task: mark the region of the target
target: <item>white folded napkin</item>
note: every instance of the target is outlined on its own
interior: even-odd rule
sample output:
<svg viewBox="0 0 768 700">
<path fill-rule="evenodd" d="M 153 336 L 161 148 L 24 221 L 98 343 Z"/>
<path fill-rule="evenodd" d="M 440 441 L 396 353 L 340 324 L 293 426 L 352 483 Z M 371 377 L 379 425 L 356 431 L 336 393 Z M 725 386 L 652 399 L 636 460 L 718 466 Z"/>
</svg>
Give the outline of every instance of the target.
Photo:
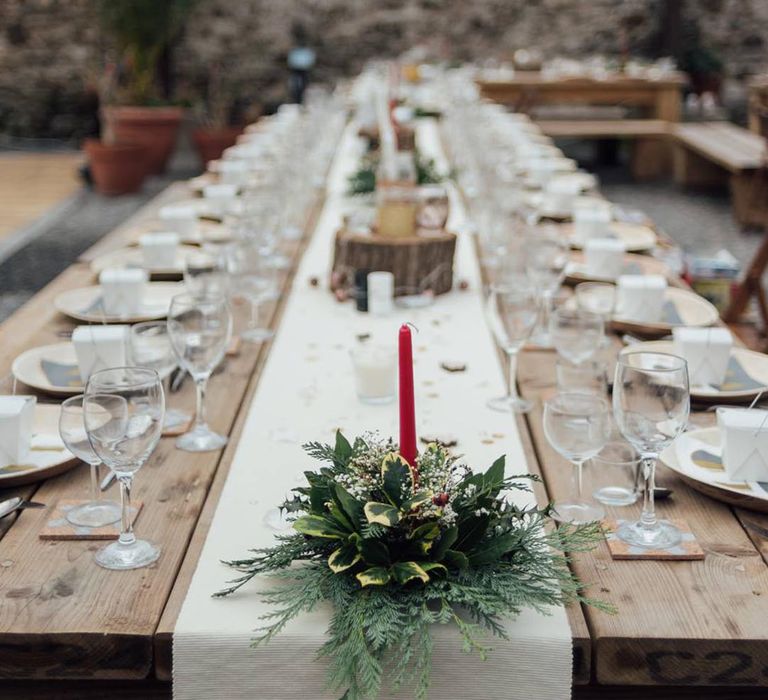
<svg viewBox="0 0 768 700">
<path fill-rule="evenodd" d="M 587 274 L 600 278 L 615 279 L 622 274 L 625 246 L 623 242 L 617 239 L 609 238 L 591 238 L 584 242 L 584 260 Z"/>
<path fill-rule="evenodd" d="M 79 326 L 73 331 L 72 340 L 76 354 L 80 373 L 83 384 L 87 382 L 90 375 L 97 371 L 117 367 L 127 366 L 127 344 L 129 325 L 108 325 L 92 326 Z"/>
<path fill-rule="evenodd" d="M 721 434 L 723 466 L 728 477 L 735 481 L 768 481 L 768 410 L 730 408 L 717 410 L 717 419 Z"/>
<path fill-rule="evenodd" d="M 164 232 L 148 233 L 141 236 L 139 242 L 143 257 L 144 266 L 148 268 L 170 268 L 175 267 L 180 239 L 178 232 L 172 231 Z"/>
<path fill-rule="evenodd" d="M 661 319 L 667 285 L 666 277 L 660 275 L 621 275 L 617 281 L 617 295 L 616 316 L 623 319 L 647 323 L 657 323 Z"/>
<path fill-rule="evenodd" d="M 57 451 L 64 450 L 65 446 L 61 438 L 58 434 L 50 433 L 37 434 L 37 433 L 32 435 L 31 442 L 31 450 L 36 451 Z"/>
<path fill-rule="evenodd" d="M 189 204 L 170 204 L 160 208 L 158 214 L 159 218 L 163 223 L 163 227 L 170 231 L 174 232 L 185 239 L 193 238 L 197 235 L 198 219 L 198 211 L 195 205 Z"/>
<path fill-rule="evenodd" d="M 0 466 L 24 463 L 29 456 L 36 401 L 35 396 L 23 396 L 0 396 Z"/>
<path fill-rule="evenodd" d="M 107 268 L 100 273 L 99 279 L 103 309 L 107 314 L 124 315 L 138 312 L 142 309 L 145 286 L 149 278 L 148 274 L 145 270 L 138 268 L 114 268 Z"/>
<path fill-rule="evenodd" d="M 573 203 L 574 238 L 582 244 L 593 238 L 609 238 L 609 227 L 612 217 L 611 204 L 596 197 L 576 197 Z"/>
<path fill-rule="evenodd" d="M 728 367 L 733 340 L 731 333 L 728 329 L 719 327 L 701 328 L 678 327 L 673 329 L 674 344 L 676 353 L 685 359 L 688 364 L 689 382 L 693 386 L 711 385 L 717 387 L 723 383 Z"/>
</svg>

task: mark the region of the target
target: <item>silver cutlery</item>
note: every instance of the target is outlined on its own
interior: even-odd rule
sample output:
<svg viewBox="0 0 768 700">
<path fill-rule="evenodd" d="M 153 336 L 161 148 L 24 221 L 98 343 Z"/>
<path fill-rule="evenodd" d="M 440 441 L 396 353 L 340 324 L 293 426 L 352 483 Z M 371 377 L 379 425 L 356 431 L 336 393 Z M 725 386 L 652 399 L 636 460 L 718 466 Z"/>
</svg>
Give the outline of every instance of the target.
<svg viewBox="0 0 768 700">
<path fill-rule="evenodd" d="M 42 508 L 46 507 L 45 504 L 37 502 L 24 500 L 20 497 L 15 497 L 0 501 L 0 519 L 18 510 L 29 508 Z"/>
<path fill-rule="evenodd" d="M 108 474 L 104 477 L 100 483 L 100 491 L 106 491 L 110 486 L 115 478 L 115 473 L 110 470 Z"/>
</svg>

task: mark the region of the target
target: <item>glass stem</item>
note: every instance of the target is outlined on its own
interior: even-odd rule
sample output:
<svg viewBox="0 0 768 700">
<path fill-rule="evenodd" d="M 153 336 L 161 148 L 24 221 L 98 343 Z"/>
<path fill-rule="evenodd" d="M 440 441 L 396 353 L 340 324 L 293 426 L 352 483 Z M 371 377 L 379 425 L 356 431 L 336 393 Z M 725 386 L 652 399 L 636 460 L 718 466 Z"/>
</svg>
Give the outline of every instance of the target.
<svg viewBox="0 0 768 700">
<path fill-rule="evenodd" d="M 517 370 L 519 349 L 515 349 L 507 352 L 508 356 L 509 368 L 507 380 L 507 394 L 511 399 L 515 400 L 519 399 L 516 383 L 517 377 Z"/>
<path fill-rule="evenodd" d="M 121 507 L 121 530 L 118 542 L 120 545 L 127 546 L 133 545 L 136 540 L 133 529 L 131 506 L 131 496 L 132 476 L 118 477 L 120 485 Z"/>
<path fill-rule="evenodd" d="M 542 293 L 542 310 L 541 323 L 542 333 L 545 337 L 549 338 L 549 326 L 554 296 L 554 292 L 547 291 Z"/>
<path fill-rule="evenodd" d="M 643 507 L 640 522 L 643 529 L 647 531 L 653 531 L 657 529 L 657 519 L 655 511 L 655 502 L 654 498 L 655 484 L 655 477 L 656 455 L 643 455 L 641 465 L 644 481 L 644 492 Z"/>
<path fill-rule="evenodd" d="M 575 471 L 574 475 L 575 481 L 575 491 L 577 498 L 580 501 L 582 498 L 583 486 L 583 460 L 575 460 L 574 463 Z"/>
<path fill-rule="evenodd" d="M 252 299 L 250 306 L 250 314 L 249 329 L 254 330 L 258 328 L 260 306 L 260 302 Z"/>
<path fill-rule="evenodd" d="M 99 463 L 90 463 L 90 486 L 91 502 L 95 503 L 99 501 L 99 491 L 98 482 L 99 470 L 98 472 Z"/>
<path fill-rule="evenodd" d="M 200 378 L 195 378 L 196 390 L 196 401 L 195 424 L 195 428 L 205 427 L 207 423 L 205 411 L 205 395 L 208 378 L 208 376 Z"/>
</svg>

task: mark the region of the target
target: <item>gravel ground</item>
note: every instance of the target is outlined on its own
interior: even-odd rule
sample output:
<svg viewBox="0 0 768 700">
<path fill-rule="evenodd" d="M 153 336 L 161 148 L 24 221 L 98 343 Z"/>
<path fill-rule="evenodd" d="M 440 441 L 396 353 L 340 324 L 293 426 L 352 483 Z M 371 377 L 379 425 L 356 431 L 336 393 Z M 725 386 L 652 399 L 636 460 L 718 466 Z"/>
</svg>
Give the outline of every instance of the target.
<svg viewBox="0 0 768 700">
<path fill-rule="evenodd" d="M 0 264 L 0 320 L 5 318 L 75 260 L 82 252 L 139 208 L 172 181 L 195 174 L 195 162 L 191 153 L 183 149 L 175 158 L 168 173 L 162 177 L 150 179 L 140 194 L 113 198 L 104 197 L 84 188 L 64 211 L 49 222 L 41 234 Z M 606 166 L 590 161 L 590 151 L 587 145 L 578 144 L 572 150 L 583 166 L 599 174 L 603 192 L 612 201 L 643 210 L 686 251 L 704 255 L 726 248 L 745 265 L 762 238 L 759 233 L 741 233 L 732 216 L 728 193 L 695 193 L 682 191 L 669 181 L 637 184 L 631 181 L 628 169 L 621 165 Z"/>
</svg>

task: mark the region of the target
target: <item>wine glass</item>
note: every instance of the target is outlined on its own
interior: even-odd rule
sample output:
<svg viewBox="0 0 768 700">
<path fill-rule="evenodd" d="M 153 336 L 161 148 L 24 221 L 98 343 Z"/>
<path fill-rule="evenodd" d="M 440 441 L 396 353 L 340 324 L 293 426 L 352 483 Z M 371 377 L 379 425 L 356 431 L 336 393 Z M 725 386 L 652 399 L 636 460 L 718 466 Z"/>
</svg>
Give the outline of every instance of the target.
<svg viewBox="0 0 768 700">
<path fill-rule="evenodd" d="M 574 478 L 575 486 L 574 493 L 568 500 L 556 502 L 552 516 L 556 521 L 574 523 L 586 523 L 601 519 L 604 515 L 604 509 L 598 504 L 584 497 L 582 486 L 583 463 L 601 451 L 608 440 L 611 428 L 610 407 L 606 400 L 594 394 L 578 392 L 558 394 L 544 403 L 543 426 L 546 437 L 553 448 L 562 456 L 572 462 L 575 468 Z"/>
<path fill-rule="evenodd" d="M 227 438 L 212 431 L 207 425 L 205 413 L 205 392 L 208 379 L 223 358 L 231 336 L 232 326 L 232 317 L 226 298 L 218 296 L 197 296 L 189 294 L 173 296 L 167 322 L 168 332 L 172 346 L 183 368 L 189 372 L 196 384 L 196 409 L 194 423 L 190 431 L 179 437 L 175 445 L 181 449 L 193 452 L 216 450 L 226 445 Z"/>
<path fill-rule="evenodd" d="M 604 333 L 604 326 L 602 317 L 592 312 L 562 307 L 555 310 L 550 317 L 549 332 L 552 343 L 561 357 L 577 366 L 592 358 L 600 348 Z"/>
<path fill-rule="evenodd" d="M 167 322 L 163 321 L 152 321 L 139 323 L 131 326 L 129 334 L 129 353 L 130 361 L 136 366 L 157 370 L 162 382 L 169 377 L 178 364 L 169 336 Z M 178 409 L 170 409 L 166 408 L 163 429 L 171 429 L 186 425 L 191 421 L 191 415 Z"/>
<path fill-rule="evenodd" d="M 494 410 L 520 413 L 529 411 L 533 407 L 531 402 L 519 396 L 516 385 L 517 359 L 520 350 L 530 335 L 538 320 L 540 306 L 537 291 L 528 276 L 517 274 L 510 274 L 505 276 L 503 283 L 491 287 L 486 306 L 487 320 L 497 341 L 507 355 L 508 359 L 507 395 L 489 400 L 488 406 Z"/>
<path fill-rule="evenodd" d="M 526 271 L 539 290 L 542 300 L 542 315 L 540 329 L 535 335 L 533 342 L 542 347 L 551 347 L 551 340 L 549 334 L 549 320 L 555 295 L 564 279 L 569 258 L 569 244 L 567 239 L 557 227 L 544 226 L 532 229 L 526 240 Z"/>
<path fill-rule="evenodd" d="M 648 352 L 629 352 L 618 356 L 613 391 L 613 411 L 617 426 L 624 437 L 640 454 L 642 471 L 645 483 L 642 515 L 639 521 L 622 525 L 616 533 L 620 539 L 634 546 L 657 549 L 670 548 L 681 541 L 681 533 L 673 524 L 657 520 L 654 503 L 655 469 L 658 456 L 686 427 L 690 409 L 690 394 L 687 364 L 684 359 L 671 354 Z"/>
<path fill-rule="evenodd" d="M 205 247 L 202 251 L 193 253 L 187 256 L 185 263 L 184 282 L 188 292 L 200 296 L 207 296 L 216 295 L 225 296 L 228 292 L 228 281 L 226 261 L 225 255 L 218 249 Z"/>
<path fill-rule="evenodd" d="M 95 559 L 101 567 L 118 570 L 141 568 L 156 561 L 160 553 L 159 547 L 147 541 L 137 539 L 133 532 L 130 496 L 134 476 L 150 457 L 161 436 L 164 410 L 164 394 L 159 374 L 151 368 L 122 367 L 103 370 L 92 374 L 87 383 L 83 403 L 85 426 L 89 441 L 95 453 L 114 473 L 120 484 L 122 511 L 121 532 L 118 540 L 97 552 Z"/>
<path fill-rule="evenodd" d="M 78 458 L 90 466 L 90 501 L 69 510 L 66 514 L 66 520 L 76 526 L 95 528 L 102 527 L 119 521 L 121 516 L 120 506 L 113 501 L 100 499 L 98 478 L 98 468 L 102 461 L 92 448 L 87 435 L 84 418 L 83 394 L 67 398 L 62 404 L 59 419 L 59 432 L 65 447 Z"/>
<path fill-rule="evenodd" d="M 244 242 L 230 249 L 229 266 L 233 289 L 238 294 L 246 298 L 250 305 L 251 312 L 248 327 L 239 334 L 243 340 L 256 343 L 261 343 L 271 338 L 274 334 L 273 330 L 259 326 L 259 310 L 263 302 L 275 297 L 276 284 L 276 269 L 266 264 L 259 248 L 254 242 Z"/>
<path fill-rule="evenodd" d="M 616 289 L 615 285 L 609 283 L 591 282 L 584 282 L 575 286 L 575 294 L 578 307 L 583 310 L 597 314 L 603 317 L 604 323 L 609 323 L 615 309 L 616 299 Z"/>
</svg>

